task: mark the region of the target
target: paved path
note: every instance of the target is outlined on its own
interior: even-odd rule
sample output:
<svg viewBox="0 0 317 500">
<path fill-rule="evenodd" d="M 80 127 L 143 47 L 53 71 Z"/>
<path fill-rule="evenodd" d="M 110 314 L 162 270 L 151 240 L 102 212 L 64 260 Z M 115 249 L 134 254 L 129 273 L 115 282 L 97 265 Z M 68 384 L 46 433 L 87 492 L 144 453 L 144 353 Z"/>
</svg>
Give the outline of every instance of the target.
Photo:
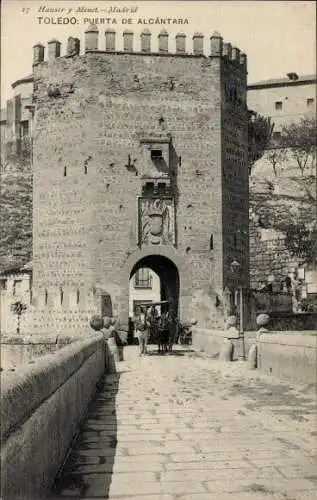
<svg viewBox="0 0 317 500">
<path fill-rule="evenodd" d="M 126 361 L 119 363 L 120 374 L 108 376 L 104 387 L 91 404 L 87 419 L 74 446 L 59 485 L 59 497 L 72 499 L 155 500 L 311 500 L 317 498 L 316 428 L 316 408 L 313 393 L 296 391 L 288 386 L 258 372 L 247 372 L 244 362 L 226 363 L 179 350 L 175 354 L 162 356 L 154 355 L 138 358 L 136 347 L 127 347 L 125 351 Z"/>
</svg>

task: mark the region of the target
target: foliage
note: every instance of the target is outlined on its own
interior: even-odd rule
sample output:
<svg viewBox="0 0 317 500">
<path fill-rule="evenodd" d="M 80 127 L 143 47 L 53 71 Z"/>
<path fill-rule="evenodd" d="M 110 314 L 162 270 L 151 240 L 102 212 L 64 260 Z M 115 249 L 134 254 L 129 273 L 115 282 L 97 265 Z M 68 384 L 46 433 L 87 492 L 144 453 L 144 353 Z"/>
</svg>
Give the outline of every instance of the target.
<svg viewBox="0 0 317 500">
<path fill-rule="evenodd" d="M 272 166 L 273 171 L 275 176 L 277 176 L 277 167 L 280 163 L 284 161 L 285 157 L 285 155 L 284 150 L 274 148 L 268 150 L 267 159 Z"/>
<path fill-rule="evenodd" d="M 27 306 L 20 301 L 15 301 L 17 302 L 12 303 L 10 308 L 14 315 L 15 314 L 17 317 L 17 333 L 20 333 L 20 322 L 22 314 L 27 310 Z"/>
<path fill-rule="evenodd" d="M 5 145 L 5 149 L 4 154 L 6 163 L 13 163 L 23 169 L 31 164 L 32 158 L 32 139 L 29 137 L 22 137 L 24 138 L 8 141 Z"/>
<path fill-rule="evenodd" d="M 286 229 L 286 235 L 285 244 L 289 251 L 291 255 L 296 257 L 307 263 L 317 264 L 317 226 L 311 228 L 307 228 L 302 225 L 298 224 L 290 224 Z"/>
<path fill-rule="evenodd" d="M 303 176 L 305 170 L 309 164 L 309 159 L 312 163 L 316 157 L 316 118 L 306 117 L 287 125 L 282 128 L 280 143 L 281 147 L 289 150 L 291 156 L 295 159 L 302 176 Z"/>
<path fill-rule="evenodd" d="M 254 163 L 262 157 L 264 153 L 268 148 L 270 143 L 274 127 L 274 123 L 272 123 L 270 117 L 265 117 L 253 111 L 249 111 L 248 132 L 248 163 L 249 173 L 250 175 Z"/>
</svg>

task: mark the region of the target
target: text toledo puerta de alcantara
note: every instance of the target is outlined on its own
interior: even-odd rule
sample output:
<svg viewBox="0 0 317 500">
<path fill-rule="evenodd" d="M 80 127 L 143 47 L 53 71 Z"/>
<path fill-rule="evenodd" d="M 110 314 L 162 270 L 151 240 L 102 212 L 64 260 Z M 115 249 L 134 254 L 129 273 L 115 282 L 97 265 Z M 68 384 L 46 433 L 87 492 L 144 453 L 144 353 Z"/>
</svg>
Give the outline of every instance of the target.
<svg viewBox="0 0 317 500">
<path fill-rule="evenodd" d="M 38 14 L 37 19 L 39 24 L 67 25 L 68 24 L 103 24 L 107 25 L 112 24 L 147 24 L 151 25 L 160 24 L 168 25 L 173 24 L 178 24 L 182 25 L 189 24 L 188 18 L 179 17 L 175 18 L 167 17 L 138 17 L 138 6 L 123 6 L 87 7 L 80 6 L 75 8 L 69 7 L 48 7 L 42 4 L 38 10 Z M 123 15 L 127 17 L 115 18 L 115 15 Z M 24 11 L 29 8 L 23 8 Z M 130 15 L 136 17 L 128 17 Z M 88 17 L 81 17 L 84 15 Z"/>
</svg>

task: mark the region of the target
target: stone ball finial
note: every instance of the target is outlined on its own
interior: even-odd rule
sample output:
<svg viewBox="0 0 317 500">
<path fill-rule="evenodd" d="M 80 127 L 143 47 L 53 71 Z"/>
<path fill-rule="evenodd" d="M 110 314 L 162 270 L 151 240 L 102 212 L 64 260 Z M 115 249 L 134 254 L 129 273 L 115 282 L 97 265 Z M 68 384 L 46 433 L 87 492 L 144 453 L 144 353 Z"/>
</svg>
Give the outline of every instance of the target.
<svg viewBox="0 0 317 500">
<path fill-rule="evenodd" d="M 234 315 L 230 315 L 232 316 L 228 316 L 227 321 L 227 325 L 228 329 L 230 327 L 235 327 L 237 323 L 237 317 Z"/>
<path fill-rule="evenodd" d="M 104 323 L 103 318 L 97 315 L 93 315 L 90 320 L 90 325 L 95 331 L 99 331 L 104 327 Z"/>
<path fill-rule="evenodd" d="M 270 318 L 268 314 L 261 313 L 263 314 L 259 314 L 256 318 L 256 323 L 258 327 L 262 327 L 266 326 L 269 322 Z"/>
</svg>

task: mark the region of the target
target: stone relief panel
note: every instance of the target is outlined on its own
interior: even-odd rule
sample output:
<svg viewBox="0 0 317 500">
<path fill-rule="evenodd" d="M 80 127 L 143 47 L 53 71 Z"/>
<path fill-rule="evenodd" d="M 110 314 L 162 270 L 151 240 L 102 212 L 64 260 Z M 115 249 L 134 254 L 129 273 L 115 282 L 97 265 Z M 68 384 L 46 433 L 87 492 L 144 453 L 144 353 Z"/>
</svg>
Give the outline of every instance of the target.
<svg viewBox="0 0 317 500">
<path fill-rule="evenodd" d="M 173 198 L 145 198 L 140 197 L 138 201 L 138 237 L 139 245 L 175 245 L 175 211 Z"/>
</svg>

